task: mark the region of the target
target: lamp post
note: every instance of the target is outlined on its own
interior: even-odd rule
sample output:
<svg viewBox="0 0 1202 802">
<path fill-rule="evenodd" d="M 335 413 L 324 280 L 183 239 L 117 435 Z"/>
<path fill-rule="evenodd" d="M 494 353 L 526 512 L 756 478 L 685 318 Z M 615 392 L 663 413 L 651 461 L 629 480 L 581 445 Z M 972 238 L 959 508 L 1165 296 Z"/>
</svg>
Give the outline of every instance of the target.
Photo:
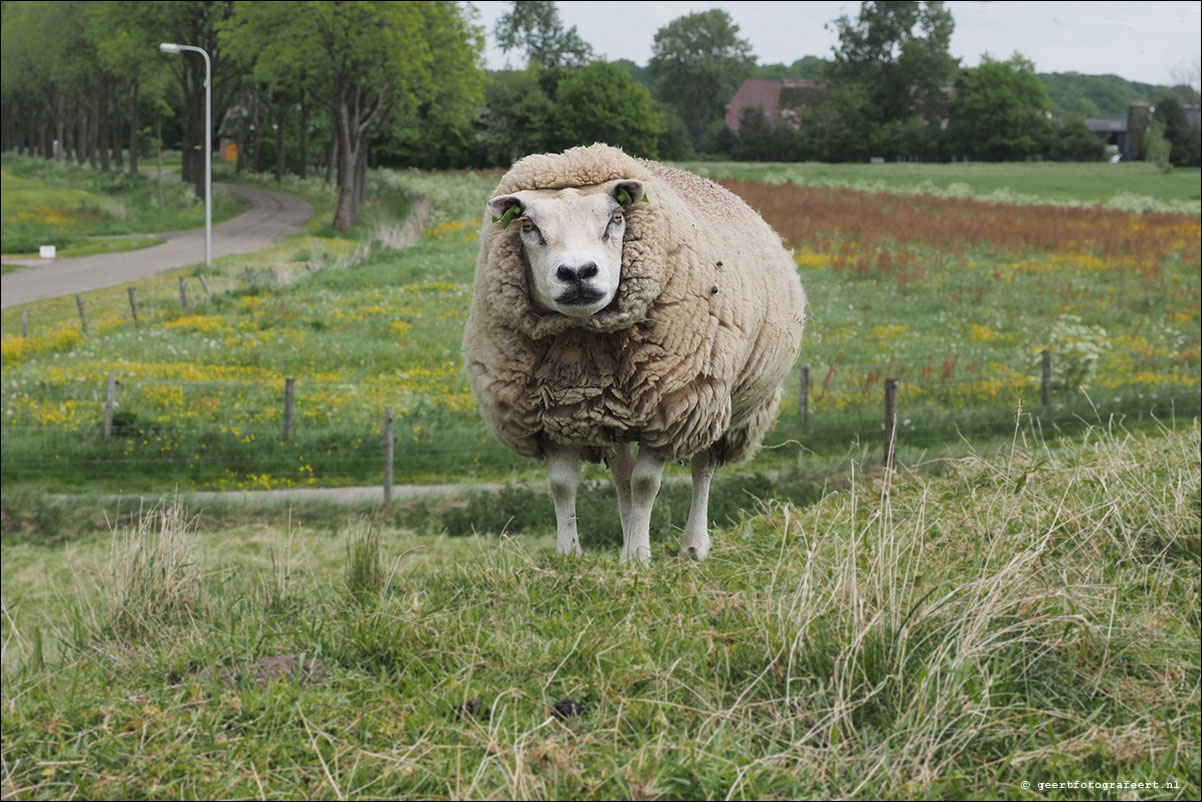
<svg viewBox="0 0 1202 802">
<path fill-rule="evenodd" d="M 212 237 L 211 204 L 212 185 L 211 180 L 211 64 L 209 56 L 205 50 L 199 47 L 169 43 L 162 43 L 158 46 L 162 52 L 171 53 L 180 53 L 184 51 L 193 51 L 201 54 L 205 63 L 205 118 L 204 123 L 205 183 L 205 266 L 211 265 L 211 241 Z"/>
</svg>

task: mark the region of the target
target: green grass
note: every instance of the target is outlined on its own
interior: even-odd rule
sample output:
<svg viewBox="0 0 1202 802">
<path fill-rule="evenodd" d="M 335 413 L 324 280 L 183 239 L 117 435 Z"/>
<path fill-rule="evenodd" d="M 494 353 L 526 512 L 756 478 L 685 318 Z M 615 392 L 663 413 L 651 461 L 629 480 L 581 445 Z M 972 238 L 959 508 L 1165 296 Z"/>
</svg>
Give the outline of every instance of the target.
<svg viewBox="0 0 1202 802">
<path fill-rule="evenodd" d="M 774 503 L 715 532 L 715 552 L 702 565 L 675 559 L 675 535 L 656 538 L 649 569 L 622 568 L 596 527 L 583 520 L 584 558 L 556 557 L 550 538 L 511 528 L 507 537 L 449 538 L 356 519 L 310 527 L 289 517 L 228 527 L 169 506 L 122 517 L 111 533 L 70 529 L 65 544 L 7 531 L 3 540 L 3 792 L 6 797 L 131 798 L 816 798 L 1123 799 L 1130 791 L 1035 790 L 1048 782 L 1155 782 L 1138 798 L 1191 799 L 1199 793 L 1199 428 L 1142 436 L 1102 428 L 1066 444 L 1047 443 L 1024 420 L 1010 447 L 890 476 L 857 465 L 852 475 L 803 507 Z M 316 660 L 318 680 L 288 669 L 258 681 L 270 657 Z M 581 714 L 560 721 L 549 708 L 565 698 L 578 703 Z M 477 698 L 492 717 L 457 716 L 455 707 Z"/>
<path fill-rule="evenodd" d="M 163 181 L 161 191 L 158 182 L 145 174 L 133 175 L 118 171 L 104 171 L 62 162 L 5 154 L 3 158 L 0 204 L 2 208 L 3 226 L 0 248 L 4 255 L 36 253 L 40 245 L 56 245 L 63 254 L 90 238 L 168 232 L 204 226 L 204 206 L 190 187 L 173 178 Z M 213 221 L 218 222 L 234 217 L 244 209 L 245 202 L 218 188 L 214 190 Z M 77 251 L 70 255 L 85 255 L 86 251 Z"/>
<path fill-rule="evenodd" d="M 805 185 L 840 186 L 905 193 L 938 191 L 960 197 L 995 197 L 1005 202 L 1044 202 L 1134 205 L 1138 210 L 1147 205 L 1162 205 L 1168 210 L 1198 214 L 1202 198 L 1198 168 L 1178 169 L 1164 175 L 1155 164 L 1136 162 L 1115 164 L 1046 162 L 1030 163 L 889 163 L 881 165 L 859 164 L 707 162 L 685 162 L 678 166 L 715 178 L 736 178 L 748 180 L 789 181 Z"/>
</svg>

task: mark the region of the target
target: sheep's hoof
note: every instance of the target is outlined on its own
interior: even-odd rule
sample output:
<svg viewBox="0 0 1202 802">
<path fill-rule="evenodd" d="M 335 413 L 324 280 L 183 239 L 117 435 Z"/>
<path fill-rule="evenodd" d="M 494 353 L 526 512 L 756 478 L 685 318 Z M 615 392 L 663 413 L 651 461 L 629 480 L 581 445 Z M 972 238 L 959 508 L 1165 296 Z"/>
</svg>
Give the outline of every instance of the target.
<svg viewBox="0 0 1202 802">
<path fill-rule="evenodd" d="M 709 544 L 695 544 L 691 545 L 682 546 L 679 553 L 680 557 L 687 557 L 699 562 L 704 560 L 708 556 L 710 549 Z"/>
</svg>

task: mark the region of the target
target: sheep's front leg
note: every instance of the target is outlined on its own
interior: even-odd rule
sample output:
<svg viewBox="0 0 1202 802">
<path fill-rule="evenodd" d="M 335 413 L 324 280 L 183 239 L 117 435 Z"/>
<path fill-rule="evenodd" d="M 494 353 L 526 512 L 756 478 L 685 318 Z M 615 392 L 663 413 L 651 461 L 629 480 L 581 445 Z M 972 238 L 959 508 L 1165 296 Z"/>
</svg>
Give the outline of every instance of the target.
<svg viewBox="0 0 1202 802">
<path fill-rule="evenodd" d="M 687 556 L 699 561 L 705 559 L 712 547 L 708 531 L 708 500 L 709 490 L 715 467 L 708 450 L 694 455 L 692 462 L 692 498 L 689 516 L 682 539 L 681 556 Z"/>
<path fill-rule="evenodd" d="M 555 509 L 557 522 L 557 553 L 562 554 L 574 554 L 578 556 L 582 553 L 578 540 L 577 521 L 575 506 L 578 483 L 578 449 L 551 443 L 546 448 L 546 458 L 548 474 L 548 481 Z"/>
<path fill-rule="evenodd" d="M 652 507 L 659 489 L 665 461 L 641 447 L 631 472 L 631 506 L 627 530 L 624 534 L 624 544 L 621 554 L 620 560 L 623 564 L 635 558 L 644 563 L 650 562 L 649 530 Z"/>
<path fill-rule="evenodd" d="M 631 452 L 629 443 L 620 443 L 608 457 L 608 461 L 617 494 L 622 531 L 624 539 L 629 536 L 630 528 L 630 514 L 632 502 L 631 477 L 635 460 Z"/>
</svg>

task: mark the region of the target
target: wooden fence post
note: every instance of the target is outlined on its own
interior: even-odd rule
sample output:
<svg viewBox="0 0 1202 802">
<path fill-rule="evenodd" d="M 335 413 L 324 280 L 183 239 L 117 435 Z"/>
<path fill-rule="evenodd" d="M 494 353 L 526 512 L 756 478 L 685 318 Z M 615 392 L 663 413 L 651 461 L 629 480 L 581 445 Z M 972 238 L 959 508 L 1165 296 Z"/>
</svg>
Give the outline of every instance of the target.
<svg viewBox="0 0 1202 802">
<path fill-rule="evenodd" d="M 103 439 L 107 440 L 111 439 L 115 401 L 115 376 L 112 372 L 107 374 L 105 410 L 103 429 Z"/>
<path fill-rule="evenodd" d="M 182 276 L 179 279 L 179 296 L 181 309 L 186 310 L 188 307 L 186 285 L 186 278 Z"/>
<path fill-rule="evenodd" d="M 138 323 L 138 317 L 135 296 L 135 288 L 132 286 L 127 289 L 132 318 L 135 323 Z"/>
<path fill-rule="evenodd" d="M 810 386 L 810 373 L 811 367 L 809 363 L 804 363 L 801 368 L 799 394 L 799 423 L 801 428 L 806 428 L 808 421 L 808 401 Z"/>
<path fill-rule="evenodd" d="M 22 338 L 27 339 L 29 338 L 29 313 L 27 309 L 21 312 L 21 334 Z"/>
<path fill-rule="evenodd" d="M 87 322 L 84 309 L 84 302 L 80 294 L 75 294 L 76 303 L 81 323 L 81 331 L 85 334 L 89 333 L 88 332 Z"/>
<path fill-rule="evenodd" d="M 886 380 L 885 385 L 884 453 L 883 463 L 887 469 L 891 469 L 894 463 L 896 440 L 897 406 L 897 397 L 899 381 L 891 378 Z"/>
<path fill-rule="evenodd" d="M 293 418 L 294 392 L 295 378 L 286 378 L 284 404 L 283 441 L 287 442 L 291 440 L 293 432 Z"/>
<path fill-rule="evenodd" d="M 212 297 L 212 293 L 204 275 L 203 274 L 198 276 L 198 278 L 205 292 L 206 296 L 206 301 L 211 301 Z"/>
<path fill-rule="evenodd" d="M 393 409 L 387 409 L 386 414 L 384 435 L 385 441 L 385 466 L 383 496 L 385 506 L 389 505 L 391 501 L 393 480 L 394 445 L 394 413 Z"/>
<path fill-rule="evenodd" d="M 1041 391 L 1042 405 L 1048 408 L 1051 404 L 1051 348 L 1044 348 L 1041 354 Z"/>
</svg>

